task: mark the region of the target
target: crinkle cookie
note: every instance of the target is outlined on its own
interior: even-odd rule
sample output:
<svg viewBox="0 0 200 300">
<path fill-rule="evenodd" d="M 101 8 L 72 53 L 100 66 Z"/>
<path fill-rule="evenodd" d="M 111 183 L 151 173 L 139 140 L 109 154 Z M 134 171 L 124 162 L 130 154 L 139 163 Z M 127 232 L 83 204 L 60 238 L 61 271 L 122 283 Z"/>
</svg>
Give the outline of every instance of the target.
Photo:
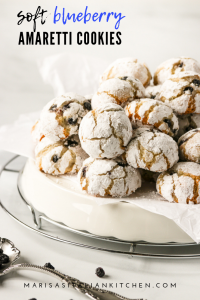
<svg viewBox="0 0 200 300">
<path fill-rule="evenodd" d="M 183 161 L 190 161 L 198 163 L 200 163 L 200 128 L 196 129 L 195 129 L 188 132 L 179 138 L 178 142 L 180 159 Z"/>
<path fill-rule="evenodd" d="M 164 83 L 165 81 L 173 75 L 176 74 L 176 75 L 182 73 L 180 72 L 188 71 L 192 71 L 198 73 L 200 73 L 200 63 L 195 60 L 195 59 L 184 57 L 180 57 L 178 58 L 173 58 L 166 61 L 159 65 L 156 70 L 154 74 L 154 83 L 155 85 Z"/>
<path fill-rule="evenodd" d="M 40 120 L 37 132 L 38 136 L 35 140 L 40 140 L 42 136 L 55 135 L 62 139 L 66 139 L 69 135 L 78 134 L 79 125 L 84 115 L 91 110 L 91 103 L 83 97 L 74 93 L 67 93 L 50 101 L 43 109 L 40 118 Z"/>
<path fill-rule="evenodd" d="M 167 80 L 163 84 L 160 90 L 159 99 L 171 107 L 175 112 L 179 114 L 183 114 L 200 113 L 200 74 L 195 73 L 190 71 L 186 72 L 182 72 L 178 74 L 172 76 Z"/>
<path fill-rule="evenodd" d="M 158 193 L 164 197 L 164 198 L 170 202 L 173 202 L 189 204 L 196 204 L 200 203 L 200 165 L 192 162 L 179 162 L 169 170 L 161 174 L 160 175 L 157 180 L 157 185 L 156 183 Z"/>
<path fill-rule="evenodd" d="M 149 85 L 145 90 L 145 94 L 146 98 L 155 99 L 159 100 L 159 94 L 161 87 L 161 85 Z"/>
<path fill-rule="evenodd" d="M 137 59 L 131 58 L 120 58 L 122 59 L 118 59 L 115 61 L 110 65 L 108 67 L 104 72 L 101 78 L 101 82 L 105 81 L 112 78 L 127 76 L 131 76 L 140 80 L 145 87 L 148 86 L 152 77 L 150 72 L 147 66 L 144 64 L 139 63 Z"/>
<path fill-rule="evenodd" d="M 136 98 L 141 98 L 145 96 L 145 89 L 142 84 L 139 80 L 132 77 L 125 76 L 123 77 L 117 78 L 113 78 L 103 82 L 100 86 L 98 90 L 94 95 L 92 99 L 92 107 L 93 109 L 101 105 L 103 105 L 107 103 L 114 103 L 122 106 L 123 107 L 128 101 L 132 101 Z"/>
<path fill-rule="evenodd" d="M 81 169 L 78 174 L 80 183 L 82 190 L 86 191 L 90 194 L 96 196 L 103 196 L 122 197 L 127 196 L 133 193 L 137 188 L 141 187 L 141 176 L 139 171 L 130 166 L 126 165 L 122 165 L 118 163 L 114 160 L 102 159 L 94 159 L 90 157 L 84 161 L 83 165 Z"/>
<path fill-rule="evenodd" d="M 103 106 L 100 106 L 87 114 L 83 119 L 80 126 L 79 132 L 79 136 L 81 143 L 82 148 L 93 158 L 114 158 L 121 155 L 125 150 L 126 146 L 130 140 L 132 135 L 132 129 L 131 124 L 122 107 L 113 103 L 109 103 Z"/>
<path fill-rule="evenodd" d="M 65 140 L 61 140 L 55 136 L 48 137 L 44 137 L 37 145 L 35 149 L 36 163 L 39 169 L 44 172 L 49 174 L 56 175 L 65 174 L 70 172 L 73 173 L 77 173 L 81 167 L 83 162 L 88 156 L 83 150 L 80 145 L 80 141 L 79 140 L 78 135 L 74 135 Z"/>
<path fill-rule="evenodd" d="M 179 129 L 178 133 L 176 137 L 177 139 L 187 132 L 191 130 L 196 128 L 200 128 L 200 114 L 188 114 L 186 115 L 179 115 L 178 117 L 179 125 Z"/>
<path fill-rule="evenodd" d="M 176 116 L 173 112 L 172 108 L 164 104 L 160 101 L 151 99 L 141 99 L 139 100 L 135 100 L 128 104 L 125 108 L 125 113 L 129 118 L 132 124 L 133 128 L 144 126 L 148 126 L 152 128 L 155 128 L 162 132 L 172 136 L 176 135 L 179 129 L 178 120 Z"/>
<path fill-rule="evenodd" d="M 178 153 L 178 148 L 177 144 L 170 136 L 153 129 L 154 130 L 149 130 L 145 128 L 139 128 L 134 131 L 134 136 L 127 148 L 126 157 L 128 164 L 136 168 L 140 168 L 148 170 L 155 172 L 162 172 L 172 167 L 177 162 L 179 158 Z"/>
</svg>

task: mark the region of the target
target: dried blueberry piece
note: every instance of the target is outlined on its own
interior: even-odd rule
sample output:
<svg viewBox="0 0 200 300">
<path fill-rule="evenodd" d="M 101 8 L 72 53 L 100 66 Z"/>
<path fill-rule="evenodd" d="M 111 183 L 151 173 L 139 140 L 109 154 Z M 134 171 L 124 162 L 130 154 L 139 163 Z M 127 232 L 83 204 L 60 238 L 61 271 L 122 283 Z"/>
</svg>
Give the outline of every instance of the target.
<svg viewBox="0 0 200 300">
<path fill-rule="evenodd" d="M 176 173 L 172 170 L 170 170 L 169 173 L 169 175 L 172 175 Z"/>
<path fill-rule="evenodd" d="M 186 87 L 184 90 L 184 93 L 186 91 L 190 91 L 192 93 L 194 89 L 193 88 L 189 86 L 190 87 Z"/>
<path fill-rule="evenodd" d="M 3 254 L 3 251 L 0 247 L 0 254 Z"/>
<path fill-rule="evenodd" d="M 1 254 L 0 257 L 0 264 L 5 264 L 9 262 L 9 256 L 5 254 Z"/>
<path fill-rule="evenodd" d="M 124 76 L 119 79 L 126 81 L 128 77 L 129 76 Z"/>
<path fill-rule="evenodd" d="M 55 164 L 59 159 L 60 158 L 56 155 L 54 155 L 52 159 Z"/>
<path fill-rule="evenodd" d="M 182 62 L 177 66 L 181 68 L 183 67 L 183 62 Z"/>
<path fill-rule="evenodd" d="M 151 95 L 151 99 L 155 99 L 156 95 Z"/>
<path fill-rule="evenodd" d="M 167 124 L 170 129 L 173 128 L 173 124 L 171 120 L 169 119 L 164 119 L 163 121 Z"/>
<path fill-rule="evenodd" d="M 64 144 L 65 146 L 74 147 L 78 145 L 78 142 L 77 141 L 68 139 L 69 140 L 66 140 Z"/>
<path fill-rule="evenodd" d="M 65 105 L 61 108 L 64 110 L 68 109 L 69 107 L 70 109 L 70 104 L 69 103 Z"/>
<path fill-rule="evenodd" d="M 195 78 L 192 82 L 194 85 L 199 86 L 200 86 L 200 80 L 196 79 Z"/>
<path fill-rule="evenodd" d="M 77 123 L 77 119 L 75 120 L 72 119 L 74 118 L 69 118 L 68 121 L 68 123 L 72 125 Z"/>
<path fill-rule="evenodd" d="M 125 163 L 119 162 L 118 161 L 118 165 L 122 167 L 125 167 L 127 165 Z"/>
<path fill-rule="evenodd" d="M 82 177 L 86 177 L 86 171 L 87 167 L 84 167 L 82 170 Z"/>
<path fill-rule="evenodd" d="M 104 268 L 98 267 L 96 270 L 95 274 L 99 277 L 101 278 L 104 277 L 105 273 L 106 272 L 102 269 Z"/>
<path fill-rule="evenodd" d="M 55 111 L 57 109 L 57 105 L 52 105 L 54 106 L 51 106 L 49 110 L 51 111 Z"/>
<path fill-rule="evenodd" d="M 84 108 L 88 110 L 89 110 L 93 109 L 91 107 L 91 103 L 89 102 L 84 102 Z"/>
<path fill-rule="evenodd" d="M 53 270 L 56 269 L 50 264 L 52 263 L 47 263 L 43 266 L 45 267 Z"/>
<path fill-rule="evenodd" d="M 178 132 L 178 129 L 173 129 L 172 131 L 175 136 Z"/>
</svg>

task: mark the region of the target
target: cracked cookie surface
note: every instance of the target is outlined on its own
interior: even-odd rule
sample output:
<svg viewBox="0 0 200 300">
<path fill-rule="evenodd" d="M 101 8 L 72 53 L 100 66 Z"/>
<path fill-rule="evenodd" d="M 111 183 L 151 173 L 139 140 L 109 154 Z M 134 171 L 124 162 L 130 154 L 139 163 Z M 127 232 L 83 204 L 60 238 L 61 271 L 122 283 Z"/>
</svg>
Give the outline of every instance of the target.
<svg viewBox="0 0 200 300">
<path fill-rule="evenodd" d="M 169 106 L 178 114 L 183 114 L 200 113 L 200 74 L 195 73 L 190 71 L 186 72 L 182 72 L 178 74 L 172 76 L 164 82 L 160 90 L 159 99 Z"/>
<path fill-rule="evenodd" d="M 167 201 L 173 202 L 189 204 L 200 204 L 200 165 L 192 162 L 180 162 L 175 165 L 169 170 L 159 175 L 158 179 L 156 184 L 158 193 L 164 197 Z"/>
<path fill-rule="evenodd" d="M 178 74 L 185 71 L 192 71 L 198 73 L 200 73 L 200 63 L 195 60 L 195 59 L 184 57 L 180 57 L 178 58 L 173 58 L 166 61 L 159 65 L 156 70 L 154 74 L 154 84 L 156 85 L 164 83 L 165 81 L 173 75 L 176 74 Z"/>
<path fill-rule="evenodd" d="M 142 126 L 146 126 L 157 129 L 162 132 L 172 136 L 176 135 L 179 129 L 178 120 L 176 116 L 173 112 L 172 108 L 171 108 L 160 101 L 151 99 L 141 99 L 139 100 L 135 100 L 128 104 L 125 108 L 125 113 L 129 118 L 132 124 L 133 128 L 137 128 Z"/>
<path fill-rule="evenodd" d="M 140 168 L 148 170 L 155 172 L 162 172 L 172 167 L 177 162 L 179 158 L 178 153 L 178 148 L 177 144 L 170 136 L 153 129 L 154 130 L 149 130 L 145 128 L 137 128 L 133 133 L 133 138 L 129 144 L 126 151 L 126 159 L 128 164 L 136 168 Z"/>
<path fill-rule="evenodd" d="M 79 132 L 79 136 L 81 143 L 82 148 L 88 153 L 88 155 L 94 158 L 114 158 L 124 153 L 126 147 L 132 136 L 132 128 L 131 124 L 122 107 L 113 103 L 109 103 L 103 106 L 100 106 L 87 114 L 83 119 L 80 126 Z"/>
<path fill-rule="evenodd" d="M 161 85 L 149 85 L 145 90 L 145 94 L 146 98 L 154 99 L 159 100 L 159 94 L 161 87 Z"/>
<path fill-rule="evenodd" d="M 92 102 L 92 108 L 94 109 L 99 106 L 108 103 L 114 103 L 122 106 L 122 107 L 129 101 L 131 101 L 137 98 L 141 98 L 145 96 L 145 89 L 142 84 L 139 80 L 132 77 L 125 76 L 123 77 L 117 78 L 113 78 L 103 82 L 98 89 L 98 91 L 93 95 Z"/>
<path fill-rule="evenodd" d="M 86 191 L 90 194 L 96 196 L 104 196 L 121 197 L 128 196 L 134 192 L 137 188 L 141 187 L 141 177 L 139 171 L 128 165 L 119 163 L 114 160 L 106 159 L 94 159 L 90 157 L 84 161 L 83 165 L 78 175 L 80 184 L 82 189 Z"/>
<path fill-rule="evenodd" d="M 55 136 L 48 137 L 44 137 L 37 145 L 35 149 L 36 160 L 36 164 L 40 170 L 48 174 L 55 175 L 59 175 L 69 173 L 77 173 L 81 168 L 83 161 L 89 156 L 85 152 L 81 147 L 78 135 L 74 135 L 65 140 L 61 140 Z"/>
<path fill-rule="evenodd" d="M 139 63 L 137 59 L 131 58 L 120 58 L 122 59 L 118 59 L 115 61 L 110 65 L 108 67 L 104 72 L 101 78 L 101 82 L 113 78 L 127 76 L 131 76 L 140 80 L 144 86 L 144 87 L 148 86 L 152 77 L 150 72 L 148 68 L 145 64 Z"/>
<path fill-rule="evenodd" d="M 49 102 L 43 109 L 41 113 L 40 119 L 37 125 L 33 131 L 34 140 L 40 141 L 42 137 L 52 135 L 58 136 L 61 139 L 65 139 L 69 136 L 74 134 L 78 134 L 79 125 L 84 115 L 91 110 L 91 105 L 90 101 L 81 96 L 74 93 L 67 93 L 54 99 Z"/>
<path fill-rule="evenodd" d="M 200 128 L 198 128 L 188 132 L 179 138 L 178 142 L 180 158 L 183 161 L 190 161 L 198 163 L 200 163 Z"/>
<path fill-rule="evenodd" d="M 177 139 L 187 132 L 193 129 L 200 128 L 200 114 L 188 114 L 186 115 L 178 115 L 179 126 L 179 130 L 176 136 L 176 140 Z"/>
</svg>

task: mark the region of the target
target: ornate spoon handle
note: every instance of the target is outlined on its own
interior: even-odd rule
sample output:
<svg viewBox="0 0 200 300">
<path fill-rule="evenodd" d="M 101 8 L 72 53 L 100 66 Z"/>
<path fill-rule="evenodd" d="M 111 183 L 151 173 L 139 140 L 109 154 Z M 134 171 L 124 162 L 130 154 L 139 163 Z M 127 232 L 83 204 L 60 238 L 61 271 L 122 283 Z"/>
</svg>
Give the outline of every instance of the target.
<svg viewBox="0 0 200 300">
<path fill-rule="evenodd" d="M 29 264 L 24 263 L 20 264 L 12 265 L 6 269 L 2 272 L 0 272 L 0 276 L 2 276 L 14 271 L 17 270 L 23 269 L 24 270 L 29 270 L 42 272 L 47 274 L 53 276 L 63 282 L 66 282 L 73 287 L 73 288 L 82 293 L 89 298 L 93 300 L 102 300 L 97 296 L 96 296 L 92 293 L 95 292 L 101 294 L 108 294 L 112 296 L 116 299 L 127 300 L 144 300 L 142 299 L 130 299 L 114 293 L 114 292 L 109 291 L 92 287 L 85 283 L 80 281 L 77 279 L 61 273 L 60 272 L 46 267 Z"/>
</svg>

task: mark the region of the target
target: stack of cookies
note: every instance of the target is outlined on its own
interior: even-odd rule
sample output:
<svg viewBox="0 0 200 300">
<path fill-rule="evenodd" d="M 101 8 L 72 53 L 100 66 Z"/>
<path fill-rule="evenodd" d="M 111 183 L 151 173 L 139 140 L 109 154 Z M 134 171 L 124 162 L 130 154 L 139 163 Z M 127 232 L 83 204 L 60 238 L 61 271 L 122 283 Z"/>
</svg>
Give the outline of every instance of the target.
<svg viewBox="0 0 200 300">
<path fill-rule="evenodd" d="M 49 102 L 42 111 L 40 119 L 35 125 L 32 132 L 34 140 L 37 144 L 35 151 L 37 165 L 41 171 L 54 175 L 79 172 L 78 176 L 81 188 L 93 196 L 102 196 L 123 197 L 131 195 L 147 181 L 156 181 L 157 190 L 167 201 L 196 204 L 200 202 L 200 128 L 200 98 L 200 64 L 193 59 L 181 57 L 176 59 L 172 59 L 165 62 L 158 67 L 154 75 L 154 84 L 150 85 L 152 77 L 148 67 L 131 58 L 120 59 L 111 64 L 102 75 L 99 88 L 94 95 L 84 97 L 71 93 L 66 94 Z"/>
</svg>

